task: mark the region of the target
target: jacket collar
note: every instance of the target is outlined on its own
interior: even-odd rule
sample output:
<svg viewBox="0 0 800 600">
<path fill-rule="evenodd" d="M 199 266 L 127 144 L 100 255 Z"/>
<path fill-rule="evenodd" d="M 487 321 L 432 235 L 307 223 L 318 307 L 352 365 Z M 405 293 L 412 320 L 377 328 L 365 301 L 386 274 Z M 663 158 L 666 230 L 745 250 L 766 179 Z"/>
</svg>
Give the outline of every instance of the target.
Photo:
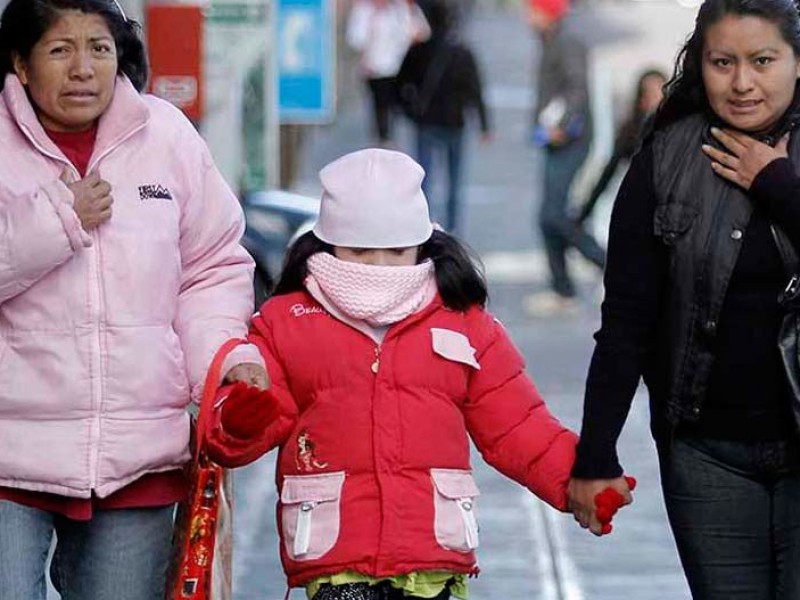
<svg viewBox="0 0 800 600">
<path fill-rule="evenodd" d="M 117 77 L 114 93 L 111 103 L 99 120 L 97 137 L 90 167 L 103 155 L 107 154 L 123 141 L 145 126 L 149 119 L 149 110 L 144 100 L 125 75 Z M 47 135 L 37 116 L 24 87 L 15 74 L 8 74 L 5 79 L 2 96 L 11 116 L 23 133 L 38 150 L 47 155 L 63 162 L 68 162 L 62 153 Z"/>
</svg>

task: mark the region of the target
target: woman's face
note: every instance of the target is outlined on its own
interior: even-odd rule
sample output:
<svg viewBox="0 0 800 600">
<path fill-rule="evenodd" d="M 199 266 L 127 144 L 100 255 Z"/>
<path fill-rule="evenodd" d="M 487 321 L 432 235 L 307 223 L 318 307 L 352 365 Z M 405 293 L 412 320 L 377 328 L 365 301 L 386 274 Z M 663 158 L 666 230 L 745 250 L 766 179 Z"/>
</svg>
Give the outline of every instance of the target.
<svg viewBox="0 0 800 600">
<path fill-rule="evenodd" d="M 663 87 L 665 83 L 664 78 L 657 74 L 653 74 L 644 78 L 641 83 L 641 94 L 639 104 L 639 108 L 643 113 L 648 114 L 655 112 L 663 98 Z"/>
<path fill-rule="evenodd" d="M 796 57 L 790 44 L 785 41 L 776 25 L 768 20 L 757 17 L 728 15 L 715 24 L 709 27 L 706 33 L 702 59 L 702 74 L 708 100 L 713 111 L 730 125 L 740 130 L 753 133 L 764 132 L 777 122 L 792 103 L 796 80 L 800 75 L 800 60 Z"/>
<path fill-rule="evenodd" d="M 64 10 L 57 21 L 43 35 L 34 46 L 27 61 L 16 55 L 14 63 L 15 72 L 28 91 L 37 111 L 38 116 L 43 126 L 53 131 L 65 132 L 86 130 L 105 112 L 113 96 L 118 64 L 115 41 L 102 15 L 88 14 L 75 10 Z"/>
<path fill-rule="evenodd" d="M 334 255 L 341 260 L 345 261 L 377 266 L 412 266 L 417 264 L 419 246 L 415 246 L 402 248 L 380 249 L 350 248 L 346 247 L 334 246 Z"/>
</svg>

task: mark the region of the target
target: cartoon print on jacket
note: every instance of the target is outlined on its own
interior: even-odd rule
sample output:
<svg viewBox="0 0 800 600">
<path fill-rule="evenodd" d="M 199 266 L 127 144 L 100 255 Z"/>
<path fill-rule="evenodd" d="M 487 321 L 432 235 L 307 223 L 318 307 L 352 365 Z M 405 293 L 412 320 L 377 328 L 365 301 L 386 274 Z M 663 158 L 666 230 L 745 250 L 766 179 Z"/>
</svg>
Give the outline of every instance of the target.
<svg viewBox="0 0 800 600">
<path fill-rule="evenodd" d="M 320 462 L 316 459 L 315 452 L 316 446 L 306 430 L 302 430 L 298 435 L 297 440 L 297 455 L 296 459 L 297 469 L 301 471 L 311 472 L 315 469 L 325 469 L 329 464 Z"/>
</svg>

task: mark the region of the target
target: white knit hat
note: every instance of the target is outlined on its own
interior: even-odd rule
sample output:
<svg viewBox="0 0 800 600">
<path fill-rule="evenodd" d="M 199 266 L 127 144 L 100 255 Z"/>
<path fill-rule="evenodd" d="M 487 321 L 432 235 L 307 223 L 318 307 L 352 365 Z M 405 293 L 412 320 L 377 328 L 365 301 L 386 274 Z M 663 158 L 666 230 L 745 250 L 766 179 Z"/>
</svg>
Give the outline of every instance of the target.
<svg viewBox="0 0 800 600">
<path fill-rule="evenodd" d="M 429 214 L 427 200 L 421 188 L 425 173 L 421 166 L 404 153 L 379 149 L 365 149 L 345 155 L 324 167 L 319 174 L 323 190 L 319 216 L 312 232 L 323 241 L 336 246 L 359 248 L 401 248 L 419 245 L 430 239 L 433 229 Z"/>
</svg>

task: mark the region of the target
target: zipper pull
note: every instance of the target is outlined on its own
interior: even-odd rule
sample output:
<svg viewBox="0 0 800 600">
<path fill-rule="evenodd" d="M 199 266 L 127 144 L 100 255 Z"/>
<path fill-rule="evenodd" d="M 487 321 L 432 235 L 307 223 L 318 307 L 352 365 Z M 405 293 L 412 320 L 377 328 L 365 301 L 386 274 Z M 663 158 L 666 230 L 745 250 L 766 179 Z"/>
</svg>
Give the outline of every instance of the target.
<svg viewBox="0 0 800 600">
<path fill-rule="evenodd" d="M 371 371 L 375 374 L 379 373 L 380 363 L 380 346 L 376 346 L 374 350 L 375 354 L 375 359 L 371 366 Z"/>
</svg>

